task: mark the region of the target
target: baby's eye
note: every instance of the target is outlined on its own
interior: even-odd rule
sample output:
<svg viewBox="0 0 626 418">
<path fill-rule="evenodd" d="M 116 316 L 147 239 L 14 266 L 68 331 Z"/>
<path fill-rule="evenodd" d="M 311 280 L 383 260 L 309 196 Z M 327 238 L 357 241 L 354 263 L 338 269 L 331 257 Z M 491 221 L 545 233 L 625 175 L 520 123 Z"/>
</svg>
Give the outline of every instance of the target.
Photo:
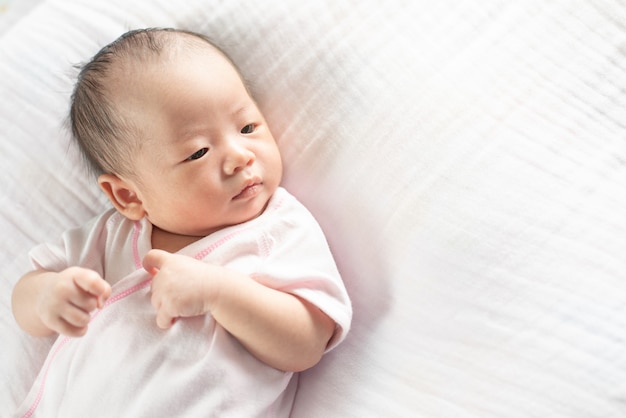
<svg viewBox="0 0 626 418">
<path fill-rule="evenodd" d="M 254 132 L 255 126 L 254 124 L 248 124 L 241 129 L 241 133 L 244 134 L 249 134 L 253 132 Z"/>
<path fill-rule="evenodd" d="M 188 161 L 196 160 L 202 157 L 208 152 L 208 148 L 205 147 L 197 151 L 187 158 L 187 162 Z"/>
</svg>

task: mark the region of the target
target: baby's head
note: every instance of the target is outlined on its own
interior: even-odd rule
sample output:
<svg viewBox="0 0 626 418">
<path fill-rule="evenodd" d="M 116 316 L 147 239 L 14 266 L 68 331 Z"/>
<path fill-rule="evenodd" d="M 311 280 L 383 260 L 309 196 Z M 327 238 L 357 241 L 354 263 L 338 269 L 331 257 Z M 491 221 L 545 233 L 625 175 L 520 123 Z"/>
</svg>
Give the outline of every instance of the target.
<svg viewBox="0 0 626 418">
<path fill-rule="evenodd" d="M 70 117 L 72 133 L 91 169 L 98 174 L 101 187 L 118 210 L 130 219 L 139 219 L 145 216 L 158 228 L 179 235 L 203 236 L 220 228 L 249 220 L 260 214 L 281 181 L 282 165 L 275 141 L 260 111 L 245 85 L 239 72 L 228 57 L 204 37 L 194 33 L 169 29 L 147 29 L 128 32 L 100 51 L 81 71 L 72 98 Z"/>
<path fill-rule="evenodd" d="M 133 123 L 132 116 L 124 113 L 117 103 L 121 89 L 130 84 L 148 67 L 153 67 L 172 58 L 174 53 L 186 49 L 190 50 L 199 42 L 220 54 L 231 63 L 230 59 L 207 38 L 200 34 L 180 30 L 151 28 L 129 31 L 99 51 L 81 70 L 73 92 L 69 119 L 73 136 L 81 151 L 90 171 L 98 175 L 106 173 L 127 174 L 133 171 L 131 149 L 141 145 L 142 136 L 137 126 Z"/>
</svg>

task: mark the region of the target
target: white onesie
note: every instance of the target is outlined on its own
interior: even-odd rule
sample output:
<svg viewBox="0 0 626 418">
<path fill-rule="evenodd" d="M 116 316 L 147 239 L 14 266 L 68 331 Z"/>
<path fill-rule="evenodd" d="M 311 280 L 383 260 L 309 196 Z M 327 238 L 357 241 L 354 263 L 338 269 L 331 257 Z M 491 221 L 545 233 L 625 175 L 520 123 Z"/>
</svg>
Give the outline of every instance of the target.
<svg viewBox="0 0 626 418">
<path fill-rule="evenodd" d="M 82 266 L 99 272 L 112 286 L 113 292 L 103 308 L 93 313 L 87 334 L 80 338 L 59 337 L 53 346 L 39 375 L 15 416 L 111 417 L 200 416 L 231 417 L 288 416 L 295 396 L 298 375 L 277 370 L 256 359 L 209 315 L 178 320 L 169 330 L 161 330 L 156 326 L 155 311 L 150 302 L 151 278 L 142 267 L 141 260 L 151 247 L 151 225 L 146 219 L 133 223 L 111 209 L 81 228 L 65 232 L 59 245 L 40 245 L 30 253 L 36 268 L 59 271 L 71 266 Z M 290 194 L 279 187 L 263 214 L 251 221 L 221 230 L 190 245 L 178 252 L 204 261 L 229 267 L 247 273 L 266 286 L 296 295 L 318 307 L 336 322 L 336 330 L 328 346 L 328 351 L 344 339 L 350 325 L 352 312 L 350 302 L 321 229 L 310 213 Z"/>
</svg>

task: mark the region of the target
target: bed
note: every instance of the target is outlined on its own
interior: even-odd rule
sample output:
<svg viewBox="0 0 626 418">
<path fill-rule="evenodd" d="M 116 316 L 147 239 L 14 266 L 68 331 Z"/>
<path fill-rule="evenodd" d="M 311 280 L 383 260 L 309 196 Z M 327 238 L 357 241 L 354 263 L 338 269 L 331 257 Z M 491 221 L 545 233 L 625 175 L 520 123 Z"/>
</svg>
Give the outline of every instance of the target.
<svg viewBox="0 0 626 418">
<path fill-rule="evenodd" d="M 626 3 L 614 0 L 564 0 L 511 2 L 502 0 L 386 1 L 328 0 L 135 1 L 40 0 L 5 18 L 19 2 L 7 2 L 0 11 L 0 165 L 2 182 L 0 228 L 3 234 L 0 269 L 0 417 L 9 416 L 26 395 L 53 341 L 25 336 L 13 322 L 10 305 L 11 287 L 29 266 L 26 254 L 37 243 L 56 239 L 63 230 L 81 224 L 108 206 L 69 142 L 65 119 L 77 65 L 128 28 L 172 26 L 204 32 L 224 48 L 243 71 L 277 138 L 285 163 L 284 186 L 309 207 L 324 229 L 353 302 L 354 316 L 350 336 L 316 366 L 301 375 L 293 417 L 591 418 L 626 417 Z"/>
</svg>

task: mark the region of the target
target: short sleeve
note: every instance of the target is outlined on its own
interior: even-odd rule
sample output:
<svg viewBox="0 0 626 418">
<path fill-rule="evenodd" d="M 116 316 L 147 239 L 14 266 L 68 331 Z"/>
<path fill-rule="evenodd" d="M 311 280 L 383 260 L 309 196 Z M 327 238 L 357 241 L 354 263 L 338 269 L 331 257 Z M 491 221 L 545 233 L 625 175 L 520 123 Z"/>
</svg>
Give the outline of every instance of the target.
<svg viewBox="0 0 626 418">
<path fill-rule="evenodd" d="M 41 244 L 30 251 L 29 255 L 34 268 L 59 272 L 71 266 L 79 266 L 91 269 L 104 276 L 104 256 L 101 250 L 105 246 L 106 234 L 106 223 L 112 213 L 106 212 L 80 227 L 66 231 L 56 244 L 47 243 Z"/>
<path fill-rule="evenodd" d="M 264 261 L 262 271 L 255 275 L 255 279 L 267 286 L 298 296 L 317 307 L 336 322 L 336 330 L 327 347 L 327 352 L 340 343 L 345 337 L 350 327 L 352 316 L 352 308 L 348 295 L 325 237 L 319 225 L 310 213 L 292 195 L 286 195 L 280 203 L 280 208 L 273 213 L 274 220 L 266 235 L 267 256 Z"/>
</svg>

